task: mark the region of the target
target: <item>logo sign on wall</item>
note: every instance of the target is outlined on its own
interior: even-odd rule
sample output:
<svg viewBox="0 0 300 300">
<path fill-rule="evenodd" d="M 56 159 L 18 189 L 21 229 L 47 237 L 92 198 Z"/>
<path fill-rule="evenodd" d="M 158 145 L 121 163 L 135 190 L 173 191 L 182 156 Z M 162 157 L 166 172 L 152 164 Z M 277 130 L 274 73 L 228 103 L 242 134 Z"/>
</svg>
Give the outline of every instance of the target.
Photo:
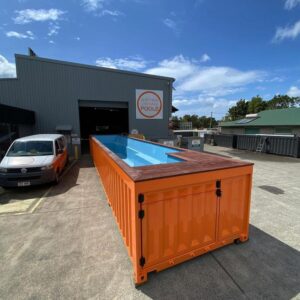
<svg viewBox="0 0 300 300">
<path fill-rule="evenodd" d="M 137 89 L 136 92 L 136 118 L 139 119 L 163 119 L 163 91 L 157 90 L 145 90 Z"/>
</svg>

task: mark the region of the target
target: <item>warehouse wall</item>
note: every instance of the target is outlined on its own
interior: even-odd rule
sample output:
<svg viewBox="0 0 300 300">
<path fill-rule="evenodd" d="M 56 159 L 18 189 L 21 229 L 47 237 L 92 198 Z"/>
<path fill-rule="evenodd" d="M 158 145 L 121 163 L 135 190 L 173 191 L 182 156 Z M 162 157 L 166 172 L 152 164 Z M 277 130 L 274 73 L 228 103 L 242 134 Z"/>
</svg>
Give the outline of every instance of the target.
<svg viewBox="0 0 300 300">
<path fill-rule="evenodd" d="M 36 123 L 35 128 L 37 133 L 48 133 L 55 132 L 56 125 L 72 125 L 74 133 L 80 134 L 78 100 L 128 102 L 129 114 L 129 130 L 136 128 L 148 137 L 155 138 L 167 138 L 168 134 L 168 120 L 171 113 L 172 98 L 172 79 L 144 75 L 93 67 L 70 63 L 64 63 L 42 58 L 20 55 L 16 55 L 17 79 L 0 80 L 0 102 L 6 104 L 36 111 Z M 136 120 L 135 93 L 135 89 L 140 89 L 163 90 L 164 97 L 163 120 Z"/>
</svg>

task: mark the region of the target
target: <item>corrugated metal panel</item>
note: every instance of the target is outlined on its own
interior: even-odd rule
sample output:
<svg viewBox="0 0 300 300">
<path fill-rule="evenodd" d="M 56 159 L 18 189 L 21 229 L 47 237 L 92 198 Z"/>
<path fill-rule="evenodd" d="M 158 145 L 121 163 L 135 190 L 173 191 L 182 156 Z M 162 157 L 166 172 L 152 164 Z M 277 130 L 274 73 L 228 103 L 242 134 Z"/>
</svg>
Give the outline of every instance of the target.
<svg viewBox="0 0 300 300">
<path fill-rule="evenodd" d="M 171 90 L 172 84 L 171 79 L 164 79 L 160 77 L 155 77 L 127 73 L 106 71 L 101 69 L 82 67 L 74 64 L 66 64 L 25 56 L 16 56 L 16 62 L 18 79 L 0 80 L 0 102 L 4 104 L 11 105 L 26 109 L 32 110 L 36 112 L 36 129 L 37 133 L 48 132 L 54 132 L 57 124 L 67 124 L 72 126 L 75 133 L 80 134 L 78 100 L 124 102 L 128 102 L 129 114 L 129 129 L 137 128 L 142 133 L 151 138 L 167 138 L 171 103 Z M 164 96 L 164 113 L 163 120 L 137 120 L 135 114 L 135 89 L 142 89 L 163 90 Z"/>
<path fill-rule="evenodd" d="M 157 269 L 161 270 L 160 264 L 172 266 L 179 257 L 186 254 L 191 255 L 199 250 L 216 243 L 223 242 L 227 239 L 239 236 L 243 232 L 247 232 L 249 212 L 249 195 L 251 187 L 251 174 L 221 179 L 221 198 L 216 197 L 216 180 L 204 182 L 194 185 L 174 187 L 168 190 L 159 190 L 149 193 L 145 193 L 145 202 L 142 206 L 145 211 L 145 217 L 143 221 L 143 254 L 146 259 L 145 268 L 150 271 Z"/>
<path fill-rule="evenodd" d="M 219 146 L 241 149 L 241 150 L 256 151 L 258 145 L 262 139 L 267 139 L 265 144 L 262 150 L 263 153 L 267 153 L 288 156 L 296 157 L 300 157 L 300 138 L 298 137 L 273 136 L 250 135 L 228 135 L 220 134 L 216 135 L 212 134 L 205 134 L 204 140 L 206 144 L 211 144 L 212 140 L 214 141 L 214 145 Z"/>
<path fill-rule="evenodd" d="M 223 134 L 205 134 L 204 138 L 206 144 L 211 144 L 213 139 L 214 145 L 224 147 L 236 148 L 236 137 L 235 135 Z"/>
<path fill-rule="evenodd" d="M 153 192 L 145 195 L 145 202 L 142 207 L 145 211 L 145 219 L 143 223 L 143 247 L 144 251 L 143 255 L 147 258 L 145 267 L 150 267 L 189 251 L 194 248 L 200 247 L 216 242 L 217 212 L 217 199 L 215 191 L 215 180 L 197 185 L 184 187 L 175 188 L 171 190 Z"/>
<path fill-rule="evenodd" d="M 237 135 L 237 149 L 247 150 L 251 151 L 255 151 L 257 147 L 260 137 L 255 135 Z"/>
<path fill-rule="evenodd" d="M 227 244 L 232 243 L 235 238 L 244 241 L 248 239 L 248 231 L 252 172 L 252 165 L 195 174 L 190 174 L 137 182 L 133 181 L 107 152 L 96 140 L 92 137 L 90 150 L 96 167 L 101 177 L 106 193 L 133 264 L 135 276 L 135 282 L 139 284 L 146 281 L 149 272 L 162 270 Z"/>
<path fill-rule="evenodd" d="M 248 199 L 251 186 L 251 180 L 250 175 L 243 175 L 245 176 L 234 177 L 225 179 L 221 181 L 222 198 L 220 202 L 219 213 L 220 211 L 218 227 L 219 225 L 218 235 L 218 239 L 222 240 L 239 233 L 245 231 L 245 227 L 246 225 L 244 220 L 248 218 L 248 215 L 242 215 L 250 212 L 248 207 L 249 203 Z"/>
<path fill-rule="evenodd" d="M 235 136 L 231 135 L 218 134 L 213 136 L 214 140 L 214 141 L 217 146 L 228 147 L 233 148 L 234 146 L 234 142 Z"/>
<path fill-rule="evenodd" d="M 136 264 L 136 258 L 135 245 L 136 241 L 135 224 L 136 207 L 135 202 L 134 185 L 124 173 L 119 170 L 114 163 L 98 145 L 93 141 L 91 141 L 90 148 L 94 163 L 101 177 L 109 203 L 112 208 L 115 217 L 130 257 L 133 263 Z"/>
<path fill-rule="evenodd" d="M 295 137 L 273 136 L 268 136 L 246 135 L 237 135 L 237 148 L 240 149 L 252 151 L 256 151 L 258 145 L 262 139 L 266 139 L 262 152 L 267 153 L 280 155 L 296 157 L 300 157 L 298 150 L 300 146 L 300 141 L 299 137 Z"/>
<path fill-rule="evenodd" d="M 298 138 L 288 137 L 277 137 L 273 136 L 275 137 L 269 137 L 269 142 L 264 151 L 269 153 L 281 155 L 292 156 L 297 157 L 298 143 Z"/>
</svg>

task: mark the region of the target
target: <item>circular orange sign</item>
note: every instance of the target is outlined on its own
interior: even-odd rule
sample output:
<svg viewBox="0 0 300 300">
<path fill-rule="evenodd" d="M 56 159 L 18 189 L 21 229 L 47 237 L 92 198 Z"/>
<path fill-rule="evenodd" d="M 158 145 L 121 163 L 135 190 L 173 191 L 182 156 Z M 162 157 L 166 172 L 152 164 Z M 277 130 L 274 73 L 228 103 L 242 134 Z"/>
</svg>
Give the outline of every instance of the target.
<svg viewBox="0 0 300 300">
<path fill-rule="evenodd" d="M 162 108 L 162 101 L 159 95 L 156 93 L 152 91 L 144 91 L 138 98 L 137 103 L 137 107 L 140 114 L 146 118 L 150 119 L 155 117 L 161 112 Z"/>
</svg>

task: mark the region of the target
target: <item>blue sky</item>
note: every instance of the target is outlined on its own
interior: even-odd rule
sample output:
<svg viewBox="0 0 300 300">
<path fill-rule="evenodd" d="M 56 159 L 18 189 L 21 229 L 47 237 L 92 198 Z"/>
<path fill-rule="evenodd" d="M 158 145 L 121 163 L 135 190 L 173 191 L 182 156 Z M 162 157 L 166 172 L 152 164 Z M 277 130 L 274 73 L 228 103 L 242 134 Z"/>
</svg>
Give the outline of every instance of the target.
<svg viewBox="0 0 300 300">
<path fill-rule="evenodd" d="M 219 120 L 235 102 L 241 98 L 248 99 L 258 94 L 269 100 L 274 94 L 287 94 L 300 97 L 300 0 L 183 0 L 179 1 L 137 0 L 70 0 L 66 1 L 50 0 L 46 1 L 24 0 L 7 1 L 1 0 L 0 21 L 0 77 L 15 77 L 14 53 L 26 54 L 29 45 L 39 56 L 43 57 L 168 76 L 176 78 L 173 102 L 179 109 L 178 114 L 193 113 L 201 115 L 209 115 L 211 111 Z"/>
</svg>

